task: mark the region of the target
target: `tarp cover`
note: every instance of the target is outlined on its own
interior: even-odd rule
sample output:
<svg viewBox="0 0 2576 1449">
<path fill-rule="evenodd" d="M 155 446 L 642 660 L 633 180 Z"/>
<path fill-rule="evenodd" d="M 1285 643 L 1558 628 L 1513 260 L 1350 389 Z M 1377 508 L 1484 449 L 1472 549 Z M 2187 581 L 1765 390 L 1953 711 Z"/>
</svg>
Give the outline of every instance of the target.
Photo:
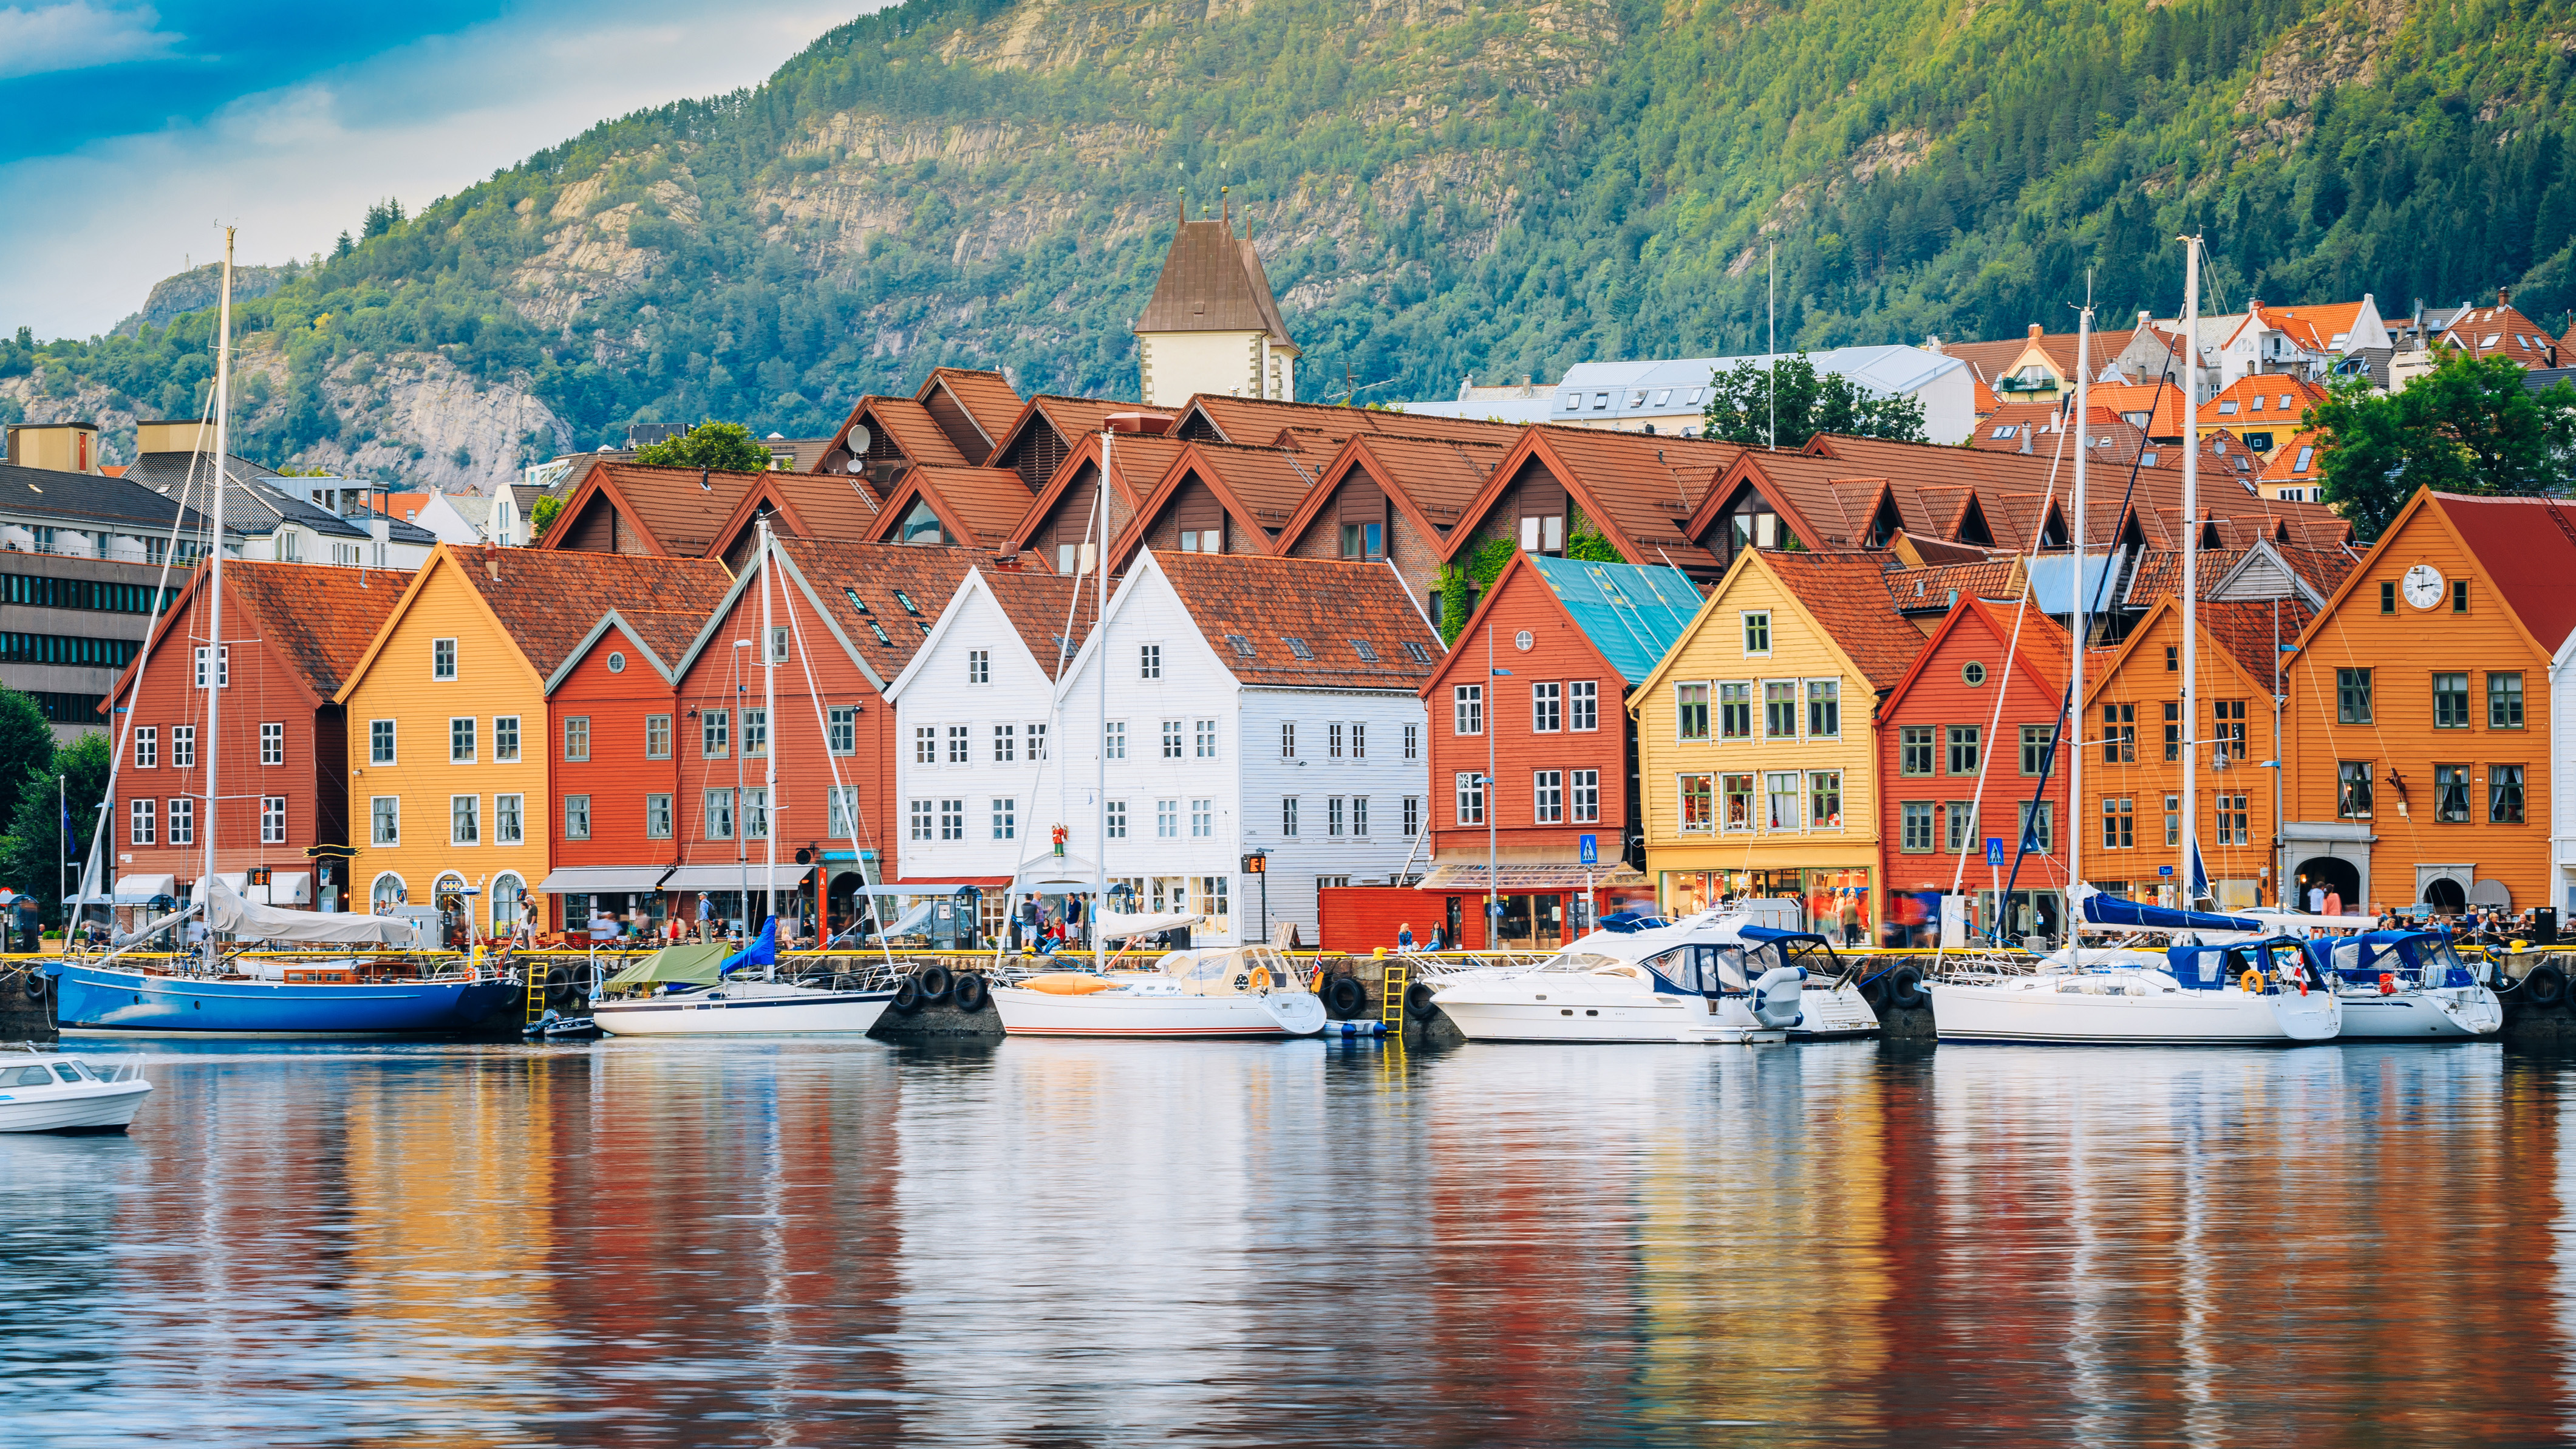
<svg viewBox="0 0 2576 1449">
<path fill-rule="evenodd" d="M 2087 923 L 2157 930 L 2181 930 L 2259 933 L 2272 929 L 2263 919 L 2177 909 L 2145 904 L 2098 892 L 2084 894 L 2081 911 Z"/>
<path fill-rule="evenodd" d="M 1203 914 L 1176 912 L 1137 914 L 1103 911 L 1098 916 L 1100 938 L 1107 940 L 1120 940 L 1135 936 L 1191 927 L 1201 924 L 1207 919 Z"/>
<path fill-rule="evenodd" d="M 653 983 L 696 983 L 711 984 L 719 980 L 719 965 L 730 952 L 725 943 L 690 943 L 665 948 L 627 966 L 602 983 L 603 987 Z"/>
<path fill-rule="evenodd" d="M 408 920 L 355 913 L 331 913 L 286 909 L 254 904 L 244 899 L 224 878 L 199 882 L 212 928 L 242 938 L 276 942 L 411 945 L 414 938 L 413 924 Z"/>
</svg>

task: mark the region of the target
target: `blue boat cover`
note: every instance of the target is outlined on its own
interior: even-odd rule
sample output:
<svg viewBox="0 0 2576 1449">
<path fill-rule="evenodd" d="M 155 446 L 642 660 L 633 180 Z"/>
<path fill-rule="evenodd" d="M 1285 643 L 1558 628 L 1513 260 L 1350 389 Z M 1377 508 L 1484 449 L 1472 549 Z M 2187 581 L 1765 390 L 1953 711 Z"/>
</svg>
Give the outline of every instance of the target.
<svg viewBox="0 0 2576 1449">
<path fill-rule="evenodd" d="M 2167 949 L 2168 969 L 2180 985 L 2194 989 L 2217 990 L 2236 982 L 2249 966 L 2264 970 L 2274 964 L 2270 954 L 2277 948 L 2301 949 L 2306 943 L 2296 937 L 2280 936 L 2269 939 L 2218 944 L 2178 945 Z"/>
<path fill-rule="evenodd" d="M 2126 898 L 2097 892 L 2082 897 L 2082 912 L 2087 923 L 2130 926 L 2148 929 L 2259 932 L 2269 929 L 2268 923 L 2257 919 L 2147 905 Z"/>
<path fill-rule="evenodd" d="M 777 921 L 774 915 L 767 918 L 759 936 L 742 950 L 727 958 L 718 968 L 719 978 L 736 969 L 749 966 L 773 966 L 777 959 L 776 927 Z"/>
</svg>

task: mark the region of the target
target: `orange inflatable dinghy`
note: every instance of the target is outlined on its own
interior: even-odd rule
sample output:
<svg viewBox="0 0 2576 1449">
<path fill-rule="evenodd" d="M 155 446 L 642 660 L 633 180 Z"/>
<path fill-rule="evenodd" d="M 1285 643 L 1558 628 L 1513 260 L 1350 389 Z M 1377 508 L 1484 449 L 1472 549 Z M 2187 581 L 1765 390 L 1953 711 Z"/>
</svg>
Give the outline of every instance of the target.
<svg viewBox="0 0 2576 1449">
<path fill-rule="evenodd" d="M 1083 995 L 1111 989 L 1113 984 L 1096 975 L 1079 972 L 1051 972 L 1033 976 L 1018 984 L 1026 989 L 1050 994 L 1067 995 Z"/>
</svg>

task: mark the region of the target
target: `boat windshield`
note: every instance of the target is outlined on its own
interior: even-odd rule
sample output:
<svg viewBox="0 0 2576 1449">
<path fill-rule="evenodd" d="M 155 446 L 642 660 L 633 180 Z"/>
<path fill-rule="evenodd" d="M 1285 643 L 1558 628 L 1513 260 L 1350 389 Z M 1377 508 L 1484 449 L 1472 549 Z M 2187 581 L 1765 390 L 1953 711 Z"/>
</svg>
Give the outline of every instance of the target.
<svg viewBox="0 0 2576 1449">
<path fill-rule="evenodd" d="M 1184 990 L 1198 995 L 1221 995 L 1291 986 L 1299 979 L 1293 967 L 1275 948 L 1262 944 L 1231 950 L 1175 951 L 1165 956 L 1160 964 L 1164 974 L 1176 978 Z"/>
<path fill-rule="evenodd" d="M 2422 978 L 2426 986 L 2441 986 L 2472 978 L 2471 970 L 2458 955 L 2452 941 L 2446 937 L 2422 943 L 2419 949 L 2421 954 Z"/>
<path fill-rule="evenodd" d="M 1578 950 L 1567 950 L 1541 963 L 1534 971 L 1539 972 L 1573 974 L 1587 974 L 1600 970 L 1629 964 L 1621 959 L 1597 952 Z"/>
<path fill-rule="evenodd" d="M 66 1060 L 54 1064 L 54 1073 L 63 1082 L 69 1084 L 77 1084 L 89 1075 L 75 1062 Z"/>
<path fill-rule="evenodd" d="M 1747 991 L 1751 977 L 1775 962 L 1770 958 L 1776 943 L 1767 943 L 1751 950 L 1735 944 L 1717 945 L 1702 944 L 1677 947 L 1650 960 L 1647 964 L 1666 980 L 1684 991 L 1705 994 Z"/>
<path fill-rule="evenodd" d="M 0 1070 L 0 1087 L 15 1086 L 19 1087 L 48 1086 L 53 1084 L 53 1077 L 45 1065 L 37 1064 L 17 1068 L 13 1071 Z"/>
</svg>

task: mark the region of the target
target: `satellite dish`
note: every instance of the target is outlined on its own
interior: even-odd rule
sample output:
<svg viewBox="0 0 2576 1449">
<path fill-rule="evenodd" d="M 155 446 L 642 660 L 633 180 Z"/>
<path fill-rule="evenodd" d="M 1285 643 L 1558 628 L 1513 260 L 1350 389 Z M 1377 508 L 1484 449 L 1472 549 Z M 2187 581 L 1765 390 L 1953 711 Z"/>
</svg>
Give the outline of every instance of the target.
<svg viewBox="0 0 2576 1449">
<path fill-rule="evenodd" d="M 848 473 L 855 475 L 862 473 L 865 467 L 865 459 L 855 454 L 850 457 L 845 466 Z"/>
<path fill-rule="evenodd" d="M 872 439 L 869 430 L 863 425 L 853 425 L 849 430 L 847 439 L 850 450 L 855 454 L 864 454 L 870 446 Z"/>
</svg>

